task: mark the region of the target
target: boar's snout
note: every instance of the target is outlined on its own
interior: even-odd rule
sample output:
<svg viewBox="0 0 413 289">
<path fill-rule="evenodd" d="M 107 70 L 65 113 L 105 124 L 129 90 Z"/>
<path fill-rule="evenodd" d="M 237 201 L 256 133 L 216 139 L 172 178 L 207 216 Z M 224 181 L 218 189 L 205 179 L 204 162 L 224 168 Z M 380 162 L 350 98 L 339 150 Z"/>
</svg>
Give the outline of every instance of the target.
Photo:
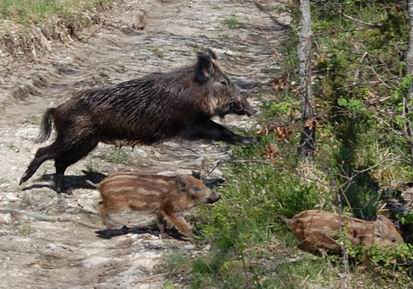
<svg viewBox="0 0 413 289">
<path fill-rule="evenodd" d="M 388 219 L 385 217 L 380 215 L 374 223 L 374 244 L 379 245 L 384 245 L 382 246 L 397 244 L 403 242 L 403 239 L 393 223 Z"/>
<path fill-rule="evenodd" d="M 221 197 L 221 195 L 213 191 L 212 192 L 207 198 L 206 197 L 205 203 L 211 204 L 217 202 Z"/>
<path fill-rule="evenodd" d="M 256 111 L 258 110 L 256 110 L 252 108 L 250 108 L 247 112 L 246 110 L 246 114 L 249 118 L 250 117 L 258 112 Z"/>
<path fill-rule="evenodd" d="M 203 182 L 203 181 L 198 179 L 191 175 L 185 176 L 177 176 L 178 185 L 181 191 L 185 191 L 196 203 L 202 203 L 209 204 L 214 203 L 219 200 L 221 196 L 217 193 L 208 188 Z"/>
</svg>

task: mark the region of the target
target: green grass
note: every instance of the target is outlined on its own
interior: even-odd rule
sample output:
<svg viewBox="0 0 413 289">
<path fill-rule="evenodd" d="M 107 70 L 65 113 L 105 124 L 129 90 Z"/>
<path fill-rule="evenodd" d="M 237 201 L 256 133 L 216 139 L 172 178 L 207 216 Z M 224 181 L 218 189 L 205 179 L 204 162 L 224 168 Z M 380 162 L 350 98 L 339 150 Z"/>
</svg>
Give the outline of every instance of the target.
<svg viewBox="0 0 413 289">
<path fill-rule="evenodd" d="M 111 148 L 111 150 L 104 154 L 101 158 L 102 159 L 108 162 L 115 164 L 127 164 L 129 161 L 129 156 L 125 149 L 126 148 Z"/>
<path fill-rule="evenodd" d="M 98 5 L 103 5 L 108 4 L 111 0 L 0 0 L 0 20 L 9 20 L 21 23 L 25 23 L 38 22 L 50 16 L 57 15 L 65 15 L 70 14 L 75 11 L 80 11 L 85 9 L 89 9 Z"/>
<path fill-rule="evenodd" d="M 241 28 L 242 26 L 242 24 L 239 19 L 235 16 L 230 16 L 232 17 L 225 18 L 223 22 L 228 28 L 233 29 Z"/>
<path fill-rule="evenodd" d="M 31 224 L 27 223 L 25 224 L 24 224 L 19 227 L 19 231 L 21 235 L 26 236 L 28 236 L 33 233 L 33 228 L 32 230 Z"/>
</svg>

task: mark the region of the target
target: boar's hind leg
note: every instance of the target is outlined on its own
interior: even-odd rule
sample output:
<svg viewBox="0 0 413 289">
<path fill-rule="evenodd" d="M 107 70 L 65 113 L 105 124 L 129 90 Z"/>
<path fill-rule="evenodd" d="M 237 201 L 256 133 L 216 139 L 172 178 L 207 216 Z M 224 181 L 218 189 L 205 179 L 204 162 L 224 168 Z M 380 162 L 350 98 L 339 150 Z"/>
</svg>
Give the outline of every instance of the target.
<svg viewBox="0 0 413 289">
<path fill-rule="evenodd" d="M 32 160 L 27 169 L 21 178 L 19 184 L 20 185 L 28 180 L 35 173 L 42 163 L 46 161 L 47 160 L 54 159 L 58 151 L 56 144 L 57 143 L 54 143 L 50 145 L 45 147 L 39 148 L 37 152 L 36 153 L 35 158 Z"/>
<path fill-rule="evenodd" d="M 164 238 L 167 236 L 166 231 L 166 226 L 167 224 L 164 217 L 160 214 L 158 214 L 157 219 L 161 237 Z"/>
<path fill-rule="evenodd" d="M 98 208 L 98 212 L 100 216 L 102 221 L 107 228 L 108 229 L 112 229 L 120 225 L 112 219 L 110 215 L 107 211 L 105 206 L 104 206 L 102 202 L 99 202 Z"/>
<path fill-rule="evenodd" d="M 55 163 L 56 173 L 54 179 L 55 190 L 59 193 L 64 192 L 64 175 L 66 168 L 75 163 L 84 157 L 94 149 L 97 145 L 98 141 L 94 139 L 88 139 L 74 144 L 68 149 L 60 152 L 55 159 Z"/>
<path fill-rule="evenodd" d="M 201 123 L 195 124 L 188 128 L 184 135 L 188 139 L 204 139 L 222 141 L 232 144 L 241 143 L 246 144 L 250 144 L 255 142 L 255 138 L 241 136 L 234 133 L 230 130 L 223 126 L 211 120 L 206 121 Z"/>
</svg>

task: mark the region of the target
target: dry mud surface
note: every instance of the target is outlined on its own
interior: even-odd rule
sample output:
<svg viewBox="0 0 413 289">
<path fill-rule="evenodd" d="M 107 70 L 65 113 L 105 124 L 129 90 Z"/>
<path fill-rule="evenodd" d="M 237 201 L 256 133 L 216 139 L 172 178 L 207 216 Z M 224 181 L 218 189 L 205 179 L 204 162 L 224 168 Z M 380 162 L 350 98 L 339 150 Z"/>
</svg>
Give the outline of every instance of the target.
<svg viewBox="0 0 413 289">
<path fill-rule="evenodd" d="M 175 248 L 196 252 L 193 245 L 186 241 L 174 239 L 160 239 L 154 231 L 137 230 L 108 239 L 103 238 L 95 232 L 103 228 L 96 214 L 97 192 L 84 182 L 88 178 L 94 181 L 114 171 L 123 170 L 168 174 L 189 172 L 195 170 L 206 172 L 215 166 L 217 161 L 230 158 L 230 146 L 198 142 L 169 142 L 152 147 L 123 148 L 119 150 L 102 144 L 88 157 L 68 169 L 66 179 L 73 189 L 73 195 L 57 194 L 49 188 L 49 180 L 54 171 L 53 162 L 45 163 L 31 180 L 20 188 L 17 182 L 40 144 L 34 144 L 40 118 L 46 108 L 60 103 L 72 93 L 85 88 L 112 84 L 141 76 L 151 72 L 166 71 L 192 63 L 198 50 L 209 47 L 215 49 L 225 70 L 244 92 L 254 95 L 279 72 L 277 53 L 286 34 L 285 28 L 277 22 L 287 23 L 288 18 L 269 5 L 277 1 L 261 1 L 259 6 L 253 1 L 207 0 L 185 1 L 125 1 L 115 6 L 109 25 L 105 25 L 92 37 L 63 50 L 46 62 L 21 67 L 0 77 L 0 99 L 9 99 L 17 94 L 19 98 L 0 112 L 0 288 L 161 288 L 166 274 L 155 269 L 167 252 Z M 255 129 L 254 118 L 232 116 L 225 119 L 226 125 L 243 129 Z M 234 16 L 241 22 L 241 27 L 230 29 L 223 21 Z M 147 16 L 147 23 L 144 30 L 135 29 L 142 16 L 143 10 Z M 83 170 L 95 170 L 97 174 L 85 175 Z M 213 176 L 220 176 L 219 168 L 214 171 Z M 257 107 L 260 102 L 252 97 L 252 101 Z"/>
</svg>

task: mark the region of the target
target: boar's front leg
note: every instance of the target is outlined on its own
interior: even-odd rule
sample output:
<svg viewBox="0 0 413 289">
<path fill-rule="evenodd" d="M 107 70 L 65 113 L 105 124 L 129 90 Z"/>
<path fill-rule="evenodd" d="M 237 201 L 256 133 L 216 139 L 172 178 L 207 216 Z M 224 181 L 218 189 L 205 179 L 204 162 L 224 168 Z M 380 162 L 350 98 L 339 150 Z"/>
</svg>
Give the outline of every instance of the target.
<svg viewBox="0 0 413 289">
<path fill-rule="evenodd" d="M 187 128 L 184 134 L 184 137 L 191 140 L 198 139 L 205 139 L 210 140 L 223 141 L 231 144 L 235 144 L 239 143 L 244 144 L 249 144 L 256 143 L 256 139 L 252 137 L 247 137 L 235 134 L 230 130 L 223 126 L 209 119 L 208 120 L 201 122 L 193 124 Z"/>
<path fill-rule="evenodd" d="M 192 235 L 192 227 L 189 225 L 181 214 L 176 213 L 166 214 L 166 213 L 163 215 L 166 220 L 172 225 L 181 233 L 186 236 L 188 236 Z"/>
</svg>

